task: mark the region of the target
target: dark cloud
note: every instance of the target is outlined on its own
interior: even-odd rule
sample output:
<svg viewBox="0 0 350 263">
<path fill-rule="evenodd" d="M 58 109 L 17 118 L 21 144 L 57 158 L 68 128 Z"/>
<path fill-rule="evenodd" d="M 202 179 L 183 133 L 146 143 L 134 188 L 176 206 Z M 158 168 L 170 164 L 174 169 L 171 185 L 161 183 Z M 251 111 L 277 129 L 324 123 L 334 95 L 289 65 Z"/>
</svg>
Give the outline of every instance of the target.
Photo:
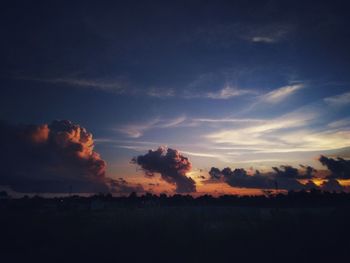
<svg viewBox="0 0 350 263">
<path fill-rule="evenodd" d="M 195 181 L 191 178 L 186 176 L 186 173 L 191 170 L 192 166 L 188 158 L 180 154 L 177 150 L 169 148 L 160 147 L 156 150 L 149 150 L 147 154 L 136 157 L 132 159 L 132 162 L 141 166 L 147 176 L 152 176 L 156 173 L 160 173 L 163 180 L 171 184 L 176 185 L 176 192 L 181 193 L 186 193 L 195 192 L 196 188 Z"/>
<path fill-rule="evenodd" d="M 233 170 L 230 168 L 225 168 L 221 170 L 213 166 L 209 172 L 210 180 L 220 180 L 225 182 L 233 187 L 253 188 L 264 189 L 273 189 L 275 188 L 287 190 L 303 190 L 315 189 L 318 187 L 310 179 L 306 185 L 299 182 L 298 179 L 309 179 L 313 178 L 313 174 L 315 170 L 311 167 L 302 167 L 306 170 L 306 174 L 300 174 L 299 170 L 291 166 L 284 165 L 279 168 L 275 167 L 272 167 L 274 171 L 273 173 L 261 173 L 257 169 L 253 175 L 249 175 L 246 170 L 242 168 L 238 168 Z"/>
<path fill-rule="evenodd" d="M 306 185 L 302 184 L 297 180 L 306 179 L 310 179 L 314 178 L 314 175 L 316 171 L 313 167 L 309 166 L 300 165 L 300 166 L 305 172 L 303 173 L 298 169 L 289 165 L 283 165 L 278 168 L 279 167 L 272 167 L 275 173 L 273 176 L 274 176 L 276 183 L 278 188 L 282 189 L 291 190 L 307 190 L 319 188 L 310 180 L 308 181 Z"/>
<path fill-rule="evenodd" d="M 145 191 L 142 185 L 140 184 L 133 185 L 128 182 L 124 179 L 123 178 L 120 178 L 116 179 L 110 179 L 108 180 L 110 188 L 110 191 L 113 193 L 125 194 L 129 194 L 133 192 L 138 193 L 144 193 Z"/>
<path fill-rule="evenodd" d="M 282 178 L 297 178 L 299 175 L 298 169 L 295 168 L 291 166 L 285 165 L 280 166 L 280 168 L 274 167 L 271 168 L 276 172 L 277 176 L 277 177 Z"/>
<path fill-rule="evenodd" d="M 338 179 L 350 179 L 350 161 L 344 159 L 339 157 L 336 159 L 329 158 L 322 155 L 319 159 L 322 164 L 326 166 L 333 173 L 319 186 L 315 184 L 312 179 L 317 178 L 316 174 L 317 170 L 310 166 L 300 165 L 301 170 L 288 165 L 283 165 L 279 167 L 272 167 L 273 172 L 265 173 L 261 173 L 257 170 L 253 175 L 249 175 L 246 170 L 240 168 L 232 170 L 229 168 L 225 168 L 221 170 L 213 166 L 209 172 L 210 178 L 207 182 L 223 181 L 233 187 L 255 188 L 262 189 L 271 189 L 277 187 L 278 189 L 289 190 L 306 190 L 317 189 L 325 191 L 335 192 L 348 191 L 350 188 L 341 185 Z M 307 183 L 301 183 L 300 180 L 304 180 L 308 179 Z"/>
<path fill-rule="evenodd" d="M 298 169 L 294 167 L 287 165 L 283 165 L 279 167 L 281 168 L 273 167 L 272 168 L 276 173 L 279 178 L 301 179 L 310 179 L 314 177 L 314 175 L 317 171 L 317 170 L 310 166 L 308 166 L 300 165 L 300 166 L 304 171 L 304 173 L 300 173 L 302 172 Z"/>
<path fill-rule="evenodd" d="M 304 185 L 304 189 L 306 190 L 319 189 L 319 188 L 312 180 L 308 180 L 306 184 Z"/>
<path fill-rule="evenodd" d="M 309 188 L 310 188 L 310 184 L 306 186 L 305 185 L 301 183 L 295 178 L 279 178 L 278 176 L 276 177 L 275 178 L 276 186 L 278 189 L 291 190 L 306 190 L 306 187 Z"/>
<path fill-rule="evenodd" d="M 299 166 L 305 170 L 305 174 L 302 177 L 306 178 L 304 179 L 309 179 L 313 178 L 315 174 L 317 171 L 317 170 L 310 166 L 301 165 Z"/>
<path fill-rule="evenodd" d="M 222 176 L 221 170 L 215 167 L 212 167 L 210 171 L 209 172 L 210 178 L 213 179 L 220 179 Z"/>
<path fill-rule="evenodd" d="M 275 182 L 268 176 L 262 175 L 258 170 L 254 175 L 248 175 L 246 170 L 242 168 L 232 170 L 228 167 L 221 170 L 213 166 L 209 172 L 211 179 L 215 180 L 220 179 L 228 184 L 233 187 L 254 188 L 274 188 Z"/>
<path fill-rule="evenodd" d="M 16 191 L 23 192 L 65 192 L 69 191 L 78 192 L 92 192 L 109 191 L 105 181 L 105 176 L 106 162 L 102 160 L 98 153 L 94 151 L 94 143 L 92 135 L 86 129 L 67 120 L 61 121 L 54 121 L 50 124 L 36 125 L 12 125 L 4 122 L 0 123 L 1 168 L 0 181 L 0 185 L 8 185 Z"/>
<path fill-rule="evenodd" d="M 350 179 L 350 160 L 346 160 L 342 158 L 338 157 L 335 159 L 326 157 L 322 155 L 319 157 L 319 161 L 330 170 L 332 174 L 331 175 L 332 178 L 345 179 Z"/>
<path fill-rule="evenodd" d="M 325 191 L 332 192 L 341 192 L 345 190 L 345 188 L 338 182 L 339 181 L 333 178 L 331 178 L 328 180 L 323 182 L 320 186 L 321 189 Z"/>
</svg>

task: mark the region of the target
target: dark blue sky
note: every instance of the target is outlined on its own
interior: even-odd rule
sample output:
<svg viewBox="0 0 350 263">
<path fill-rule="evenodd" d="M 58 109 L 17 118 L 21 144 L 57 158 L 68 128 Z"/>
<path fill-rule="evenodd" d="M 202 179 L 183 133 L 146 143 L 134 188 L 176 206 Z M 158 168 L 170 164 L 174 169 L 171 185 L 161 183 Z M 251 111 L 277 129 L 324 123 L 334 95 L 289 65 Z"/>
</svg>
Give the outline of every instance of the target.
<svg viewBox="0 0 350 263">
<path fill-rule="evenodd" d="M 350 146 L 350 28 L 348 1 L 126 1 L 95 2 L 87 1 L 10 1 L 2 5 L 0 19 L 1 36 L 0 71 L 1 90 L 0 103 L 0 119 L 16 123 L 49 123 L 55 119 L 68 119 L 87 128 L 96 138 L 96 149 L 107 162 L 109 176 L 128 177 L 138 176 L 133 165 L 129 164 L 131 157 L 160 145 L 175 147 L 190 156 L 196 169 L 207 169 L 211 166 L 255 166 L 264 168 L 281 163 L 314 163 L 314 158 L 321 153 L 337 152 Z"/>
</svg>

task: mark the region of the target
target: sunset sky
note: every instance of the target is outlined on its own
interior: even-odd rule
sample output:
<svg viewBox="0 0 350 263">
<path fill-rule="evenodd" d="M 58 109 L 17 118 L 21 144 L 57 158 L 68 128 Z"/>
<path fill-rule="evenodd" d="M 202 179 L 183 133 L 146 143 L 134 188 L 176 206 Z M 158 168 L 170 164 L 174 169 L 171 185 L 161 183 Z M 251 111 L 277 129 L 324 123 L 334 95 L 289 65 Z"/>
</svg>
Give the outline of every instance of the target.
<svg viewBox="0 0 350 263">
<path fill-rule="evenodd" d="M 44 1 L 18 3 L 12 1 L 1 8 L 0 76 L 1 86 L 0 106 L 2 162 L 5 169 L 0 177 L 0 186 L 20 192 L 67 192 L 69 187 L 74 191 L 86 192 L 95 191 L 95 184 L 80 188 L 83 177 L 101 175 L 110 179 L 96 184 L 115 187 L 115 194 L 139 190 L 158 193 L 191 192 L 183 189 L 179 180 L 191 178 L 198 194 L 209 193 L 256 193 L 266 187 L 236 187 L 221 176 L 216 183 L 209 173 L 212 167 L 244 168 L 249 176 L 256 176 L 256 169 L 264 176 L 277 171 L 271 167 L 292 166 L 304 173 L 307 166 L 313 166 L 322 179 L 327 172 L 346 183 L 350 176 L 327 170 L 327 158 L 323 164 L 319 161 L 320 154 L 330 158 L 343 157 L 342 168 L 350 172 L 350 52 L 350 20 L 346 2 L 327 1 L 248 1 L 117 1 L 113 3 L 93 4 L 83 1 L 52 2 Z M 132 158 L 146 156 L 150 149 L 156 151 L 161 146 L 165 155 L 168 148 L 178 150 L 174 158 L 187 157 L 191 167 L 168 174 L 167 166 L 147 168 L 147 164 Z M 58 122 L 54 125 L 53 120 L 71 120 L 70 124 Z M 73 131 L 70 136 L 62 136 L 62 131 Z M 320 179 L 312 178 L 316 184 L 321 184 Z"/>
</svg>

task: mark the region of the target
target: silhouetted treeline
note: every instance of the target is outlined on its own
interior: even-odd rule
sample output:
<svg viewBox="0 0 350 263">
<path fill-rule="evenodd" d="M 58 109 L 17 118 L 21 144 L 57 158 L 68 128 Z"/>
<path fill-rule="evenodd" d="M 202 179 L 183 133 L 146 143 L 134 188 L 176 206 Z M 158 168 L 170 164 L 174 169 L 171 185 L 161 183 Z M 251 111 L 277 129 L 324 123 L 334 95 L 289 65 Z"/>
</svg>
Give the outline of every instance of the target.
<svg viewBox="0 0 350 263">
<path fill-rule="evenodd" d="M 350 206 L 350 193 L 323 192 L 318 190 L 313 190 L 309 191 L 299 191 L 297 192 L 291 191 L 286 194 L 275 194 L 254 196 L 223 195 L 218 197 L 214 197 L 210 195 L 203 195 L 198 197 L 194 197 L 190 195 L 183 195 L 177 194 L 170 196 L 163 194 L 157 195 L 149 193 L 139 196 L 135 193 L 131 193 L 129 196 L 119 197 L 115 197 L 110 194 L 99 194 L 88 197 L 78 196 L 47 198 L 38 196 L 30 197 L 26 196 L 18 199 L 12 199 L 5 192 L 0 200 L 1 208 L 16 209 L 21 209 L 25 210 L 30 209 L 59 210 L 95 210 L 112 209 L 115 207 L 155 207 L 178 206 L 237 206 L 280 207 L 310 207 L 333 206 Z"/>
<path fill-rule="evenodd" d="M 176 195 L 172 196 L 147 194 L 140 196 L 132 194 L 126 197 L 114 197 L 109 194 L 100 194 L 89 197 L 75 196 L 60 198 L 26 197 L 12 200 L 7 194 L 2 194 L 0 200 L 0 254 L 4 262 L 177 262 L 316 262 L 345 262 L 348 257 L 350 229 L 348 225 L 350 220 L 350 194 L 312 191 L 310 192 L 291 192 L 284 194 L 261 196 L 244 196 L 224 195 L 217 198 L 207 195 L 194 198 L 189 195 Z"/>
</svg>

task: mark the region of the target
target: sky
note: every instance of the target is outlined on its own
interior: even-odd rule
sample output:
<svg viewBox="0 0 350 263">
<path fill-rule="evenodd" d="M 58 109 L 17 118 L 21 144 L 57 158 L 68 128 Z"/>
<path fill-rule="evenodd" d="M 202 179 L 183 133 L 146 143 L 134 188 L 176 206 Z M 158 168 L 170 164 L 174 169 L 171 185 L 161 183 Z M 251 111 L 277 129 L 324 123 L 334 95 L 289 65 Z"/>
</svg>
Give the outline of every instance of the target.
<svg viewBox="0 0 350 263">
<path fill-rule="evenodd" d="M 283 172 L 288 173 L 288 166 L 297 168 L 298 181 L 309 179 L 319 187 L 325 174 L 330 174 L 326 182 L 336 184 L 349 178 L 331 165 L 336 162 L 348 172 L 350 153 L 350 23 L 346 1 L 116 1 L 112 2 L 90 1 L 34 1 L 10 1 L 1 8 L 0 27 L 2 38 L 0 45 L 0 106 L 2 161 L 3 170 L 0 185 L 18 192 L 75 192 L 112 191 L 116 193 L 138 192 L 173 193 L 250 194 L 276 187 L 269 184 Z M 256 185 L 231 180 L 235 175 L 261 182 Z M 312 177 L 306 177 L 308 165 L 317 170 Z M 210 173 L 212 167 L 220 169 L 218 173 Z M 230 167 L 232 171 L 221 172 L 224 167 Z M 328 159 L 320 162 L 321 155 Z"/>
</svg>

